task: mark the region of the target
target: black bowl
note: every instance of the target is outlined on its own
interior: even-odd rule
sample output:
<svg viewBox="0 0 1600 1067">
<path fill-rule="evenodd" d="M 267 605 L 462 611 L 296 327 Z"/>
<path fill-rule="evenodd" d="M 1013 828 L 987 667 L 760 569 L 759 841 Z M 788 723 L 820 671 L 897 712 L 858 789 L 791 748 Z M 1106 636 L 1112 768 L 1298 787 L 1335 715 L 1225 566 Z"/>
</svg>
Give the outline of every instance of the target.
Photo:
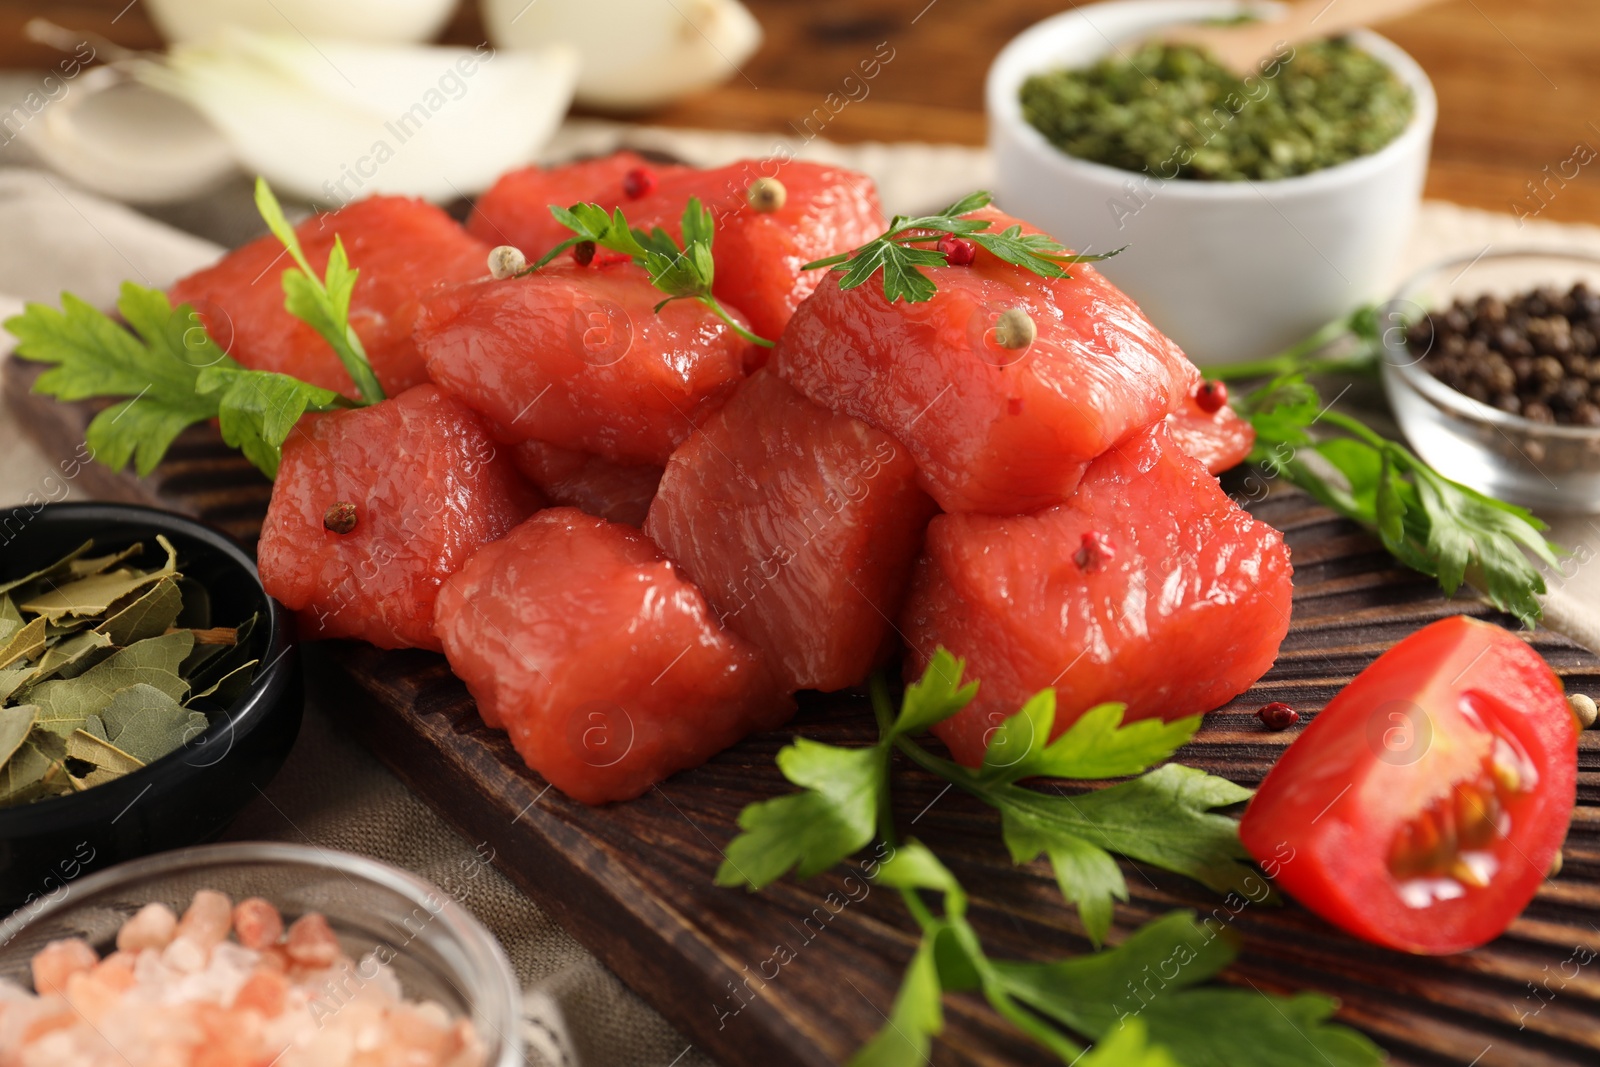
<svg viewBox="0 0 1600 1067">
<path fill-rule="evenodd" d="M 179 750 L 121 778 L 78 793 L 0 809 L 0 914 L 70 891 L 72 880 L 91 870 L 153 852 L 196 844 L 216 837 L 282 766 L 298 733 L 304 706 L 303 680 L 287 613 L 265 593 L 252 558 L 226 535 L 187 517 L 141 506 L 104 503 L 65 503 L 0 511 L 0 580 L 23 575 L 52 562 L 91 537 L 99 554 L 143 541 L 154 554 L 135 563 L 154 566 L 164 560 L 154 536 L 164 534 L 177 550 L 181 571 L 207 587 L 216 625 L 235 625 L 257 612 L 261 617 L 251 638 L 261 664 L 247 692 L 233 706 L 212 715 L 211 727 Z"/>
</svg>

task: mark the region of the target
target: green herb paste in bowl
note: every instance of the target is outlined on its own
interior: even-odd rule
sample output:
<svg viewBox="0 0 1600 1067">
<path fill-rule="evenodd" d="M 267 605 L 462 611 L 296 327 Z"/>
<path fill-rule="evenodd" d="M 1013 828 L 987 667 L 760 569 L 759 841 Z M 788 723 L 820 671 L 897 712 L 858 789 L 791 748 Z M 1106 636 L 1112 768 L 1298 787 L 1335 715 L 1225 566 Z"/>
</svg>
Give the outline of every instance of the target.
<svg viewBox="0 0 1600 1067">
<path fill-rule="evenodd" d="M 1397 138 L 1413 118 L 1414 95 L 1388 65 L 1344 39 L 1285 47 L 1265 60 L 1257 73 L 1242 79 L 1197 48 L 1149 43 L 1130 54 L 1112 54 L 1085 68 L 1056 70 L 1027 77 L 1019 92 L 1024 119 L 1067 155 L 1157 177 L 1210 181 L 1273 180 L 1308 174 L 1377 152 Z"/>
</svg>

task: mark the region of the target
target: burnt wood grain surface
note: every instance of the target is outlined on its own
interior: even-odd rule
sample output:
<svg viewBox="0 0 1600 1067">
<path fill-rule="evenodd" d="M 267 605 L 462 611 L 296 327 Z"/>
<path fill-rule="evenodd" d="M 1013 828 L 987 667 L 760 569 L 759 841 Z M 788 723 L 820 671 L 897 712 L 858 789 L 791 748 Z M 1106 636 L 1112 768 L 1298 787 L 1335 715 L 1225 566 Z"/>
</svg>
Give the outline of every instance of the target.
<svg viewBox="0 0 1600 1067">
<path fill-rule="evenodd" d="M 845 869 L 802 882 L 787 879 L 758 894 L 716 888 L 711 880 L 744 804 L 788 791 L 772 759 L 795 732 L 833 743 L 865 743 L 876 735 L 861 695 L 808 696 L 790 727 L 749 738 L 700 768 L 674 776 L 635 801 L 594 809 L 571 802 L 526 769 L 501 734 L 482 727 L 468 694 L 439 656 L 338 642 L 308 648 L 308 662 L 324 699 L 396 774 L 471 840 L 489 841 L 507 874 L 698 1045 L 726 1064 L 813 1067 L 840 1062 L 882 1025 L 917 937 L 899 902 Z M 1408 956 L 1357 942 L 1297 906 L 1232 905 L 1192 881 L 1141 865 L 1124 862 L 1132 899 L 1118 906 L 1112 940 L 1173 907 L 1213 915 L 1238 935 L 1243 952 L 1223 980 L 1272 993 L 1314 989 L 1340 998 L 1342 1019 L 1372 1035 L 1398 1064 L 1551 1067 L 1600 1063 L 1600 732 L 1589 732 L 1581 744 L 1577 809 L 1565 849 L 1565 865 L 1506 934 L 1481 950 L 1443 959 Z M 1311 715 L 1387 647 L 1430 621 L 1459 612 L 1511 623 L 1475 602 L 1446 600 L 1429 580 L 1396 566 L 1373 539 L 1293 490 L 1251 504 L 1254 514 L 1285 532 L 1296 567 L 1293 624 L 1276 665 L 1252 690 L 1211 715 L 1179 760 L 1254 786 L 1297 732 L 1266 733 L 1252 713 L 1267 700 L 1284 700 Z M 1011 866 L 993 812 L 902 761 L 895 770 L 900 824 L 931 844 L 975 895 L 973 917 L 991 953 L 1042 959 L 1089 947 L 1044 865 Z M 147 480 L 87 466 L 74 481 L 74 495 L 147 502 L 198 516 L 251 543 L 271 488 L 207 426 L 191 430 Z M 932 1058 L 939 1066 L 1049 1063 L 974 996 L 947 997 L 947 1029 Z M 51 456 L 71 457 L 94 408 L 59 404 L 27 392 L 35 371 L 12 364 L 6 376 L 7 403 Z M 1559 635 L 1542 631 L 1528 636 L 1575 693 L 1600 694 L 1600 660 Z"/>
</svg>

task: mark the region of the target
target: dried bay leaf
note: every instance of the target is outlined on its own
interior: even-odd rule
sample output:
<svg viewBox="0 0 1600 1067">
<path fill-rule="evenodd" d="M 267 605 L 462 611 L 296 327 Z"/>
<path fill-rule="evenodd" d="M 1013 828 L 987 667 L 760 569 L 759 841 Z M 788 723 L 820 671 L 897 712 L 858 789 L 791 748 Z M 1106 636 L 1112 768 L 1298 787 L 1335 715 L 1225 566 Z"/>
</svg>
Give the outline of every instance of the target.
<svg viewBox="0 0 1600 1067">
<path fill-rule="evenodd" d="M 70 565 L 92 548 L 94 543 L 91 539 L 85 542 L 72 552 L 54 563 L 21 578 L 0 584 L 0 594 L 7 594 L 45 578 L 49 578 L 69 572 Z"/>
<path fill-rule="evenodd" d="M 171 627 L 183 608 L 183 598 L 176 580 L 169 577 L 162 579 L 105 620 L 97 629 L 118 646 L 127 646 L 146 639 L 162 635 Z"/>
<path fill-rule="evenodd" d="M 67 572 L 73 580 L 101 573 L 115 565 L 144 552 L 144 544 L 136 543 L 120 551 L 105 556 L 89 558 L 75 558 L 68 563 Z"/>
<path fill-rule="evenodd" d="M 0 766 L 12 758 L 21 746 L 33 728 L 38 708 L 32 705 L 0 708 Z"/>
<path fill-rule="evenodd" d="M 146 765 L 145 761 L 129 754 L 102 738 L 81 730 L 66 738 L 67 758 L 91 764 L 96 768 L 93 772 L 75 777 L 75 784 L 81 788 L 92 787 L 125 775 Z"/>
<path fill-rule="evenodd" d="M 111 745 L 148 764 L 180 747 L 190 736 L 191 716 L 200 714 L 186 709 L 168 694 L 148 685 L 138 684 L 118 692 L 100 714 Z"/>
<path fill-rule="evenodd" d="M 175 704 L 187 697 L 189 685 L 176 671 L 193 647 L 193 635 L 188 631 L 177 631 L 127 646 L 75 678 L 50 680 L 35 686 L 30 692 L 30 699 L 41 706 L 39 726 L 63 737 L 82 727 L 90 714 L 101 714 L 119 692 L 140 684 L 159 690 Z"/>
<path fill-rule="evenodd" d="M 97 631 L 92 630 L 62 637 L 47 649 L 30 675 L 28 684 L 37 684 L 53 677 L 75 677 L 92 667 L 99 659 L 96 654 L 110 649 L 113 643 L 110 637 Z"/>
<path fill-rule="evenodd" d="M 0 704 L 7 703 L 22 685 L 27 682 L 34 672 L 33 668 L 25 666 L 23 667 L 0 670 Z"/>
<path fill-rule="evenodd" d="M 109 740 L 104 724 L 98 714 L 90 714 L 85 720 L 83 731 L 101 740 Z"/>
<path fill-rule="evenodd" d="M 67 617 L 60 620 L 46 620 L 46 628 L 47 640 L 54 640 L 58 638 L 80 632 L 94 624 L 98 620 L 88 617 Z"/>
<path fill-rule="evenodd" d="M 194 636 L 189 630 L 180 630 L 139 641 L 122 648 L 112 657 L 96 667 L 96 671 L 104 669 L 108 674 L 120 671 L 152 669 L 169 674 L 177 675 L 184 660 L 194 648 Z M 182 694 L 173 694 L 180 699 Z"/>
<path fill-rule="evenodd" d="M 196 580 L 180 573 L 176 579 L 179 585 L 183 603 L 183 608 L 174 625 L 180 628 L 195 629 L 209 628 L 212 624 L 212 612 L 210 594 L 206 587 Z"/>
<path fill-rule="evenodd" d="M 254 670 L 259 663 L 259 660 L 251 660 L 238 666 L 207 689 L 194 693 L 189 702 L 208 698 L 225 707 L 230 705 L 241 697 L 254 676 Z"/>
<path fill-rule="evenodd" d="M 66 753 L 65 742 L 60 738 L 35 730 L 30 734 L 12 757 L 0 769 L 0 804 L 23 802 L 60 791 L 65 772 L 63 765 Z"/>
<path fill-rule="evenodd" d="M 176 574 L 176 550 L 164 536 L 158 535 L 158 541 L 167 553 L 167 563 L 159 569 L 151 571 L 122 568 L 96 573 L 52 587 L 19 605 L 22 611 L 35 613 L 53 621 L 68 616 L 101 615 L 123 597 Z"/>
<path fill-rule="evenodd" d="M 0 669 L 9 667 L 21 660 L 31 659 L 44 651 L 47 639 L 45 619 L 38 617 L 27 623 L 0 647 Z"/>
</svg>

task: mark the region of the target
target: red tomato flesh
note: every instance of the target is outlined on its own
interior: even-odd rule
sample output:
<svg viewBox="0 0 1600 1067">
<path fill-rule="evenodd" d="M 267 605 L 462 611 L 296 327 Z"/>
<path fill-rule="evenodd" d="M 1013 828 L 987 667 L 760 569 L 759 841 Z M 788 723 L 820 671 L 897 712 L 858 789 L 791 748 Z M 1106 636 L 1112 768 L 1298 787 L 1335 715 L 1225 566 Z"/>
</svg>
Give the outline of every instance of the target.
<svg viewBox="0 0 1600 1067">
<path fill-rule="evenodd" d="M 1558 677 L 1524 641 L 1500 627 L 1460 616 L 1437 621 L 1400 642 L 1368 667 L 1321 711 L 1273 768 L 1251 802 L 1239 828 L 1244 845 L 1288 893 L 1327 920 L 1368 941 L 1413 953 L 1444 954 L 1475 948 L 1500 934 L 1531 900 L 1565 837 L 1575 798 L 1577 730 Z"/>
</svg>

